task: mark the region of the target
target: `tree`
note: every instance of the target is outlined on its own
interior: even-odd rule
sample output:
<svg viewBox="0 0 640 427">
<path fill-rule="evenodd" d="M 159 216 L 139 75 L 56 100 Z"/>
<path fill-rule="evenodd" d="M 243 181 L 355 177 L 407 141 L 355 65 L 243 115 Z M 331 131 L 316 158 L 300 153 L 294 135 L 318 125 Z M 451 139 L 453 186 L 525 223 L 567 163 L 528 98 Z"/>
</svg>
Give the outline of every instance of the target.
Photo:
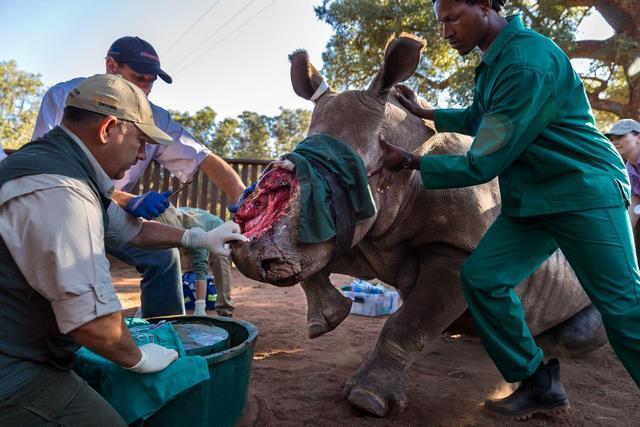
<svg viewBox="0 0 640 427">
<path fill-rule="evenodd" d="M 231 147 L 235 145 L 239 137 L 239 130 L 240 124 L 238 120 L 234 118 L 225 118 L 216 125 L 216 133 L 212 141 L 212 145 L 218 148 L 217 154 L 228 157 L 236 157 L 231 151 Z"/>
<path fill-rule="evenodd" d="M 215 139 L 217 133 L 215 121 L 217 114 L 211 107 L 207 106 L 193 114 L 187 112 L 169 111 L 174 120 L 175 120 L 192 134 L 196 140 L 206 146 L 218 155 L 225 155 L 226 151 L 227 143 L 219 145 L 221 141 Z"/>
<path fill-rule="evenodd" d="M 234 157 L 239 158 L 270 159 L 273 155 L 273 150 L 270 143 L 269 124 L 269 117 L 254 112 L 244 111 L 238 117 L 240 124 L 238 130 L 238 134 L 233 147 L 234 151 L 233 153 Z"/>
<path fill-rule="evenodd" d="M 30 141 L 37 114 L 43 84 L 38 74 L 34 74 L 19 70 L 15 60 L 0 61 L 0 144 L 5 148 L 17 148 Z"/>
<path fill-rule="evenodd" d="M 618 118 L 640 118 L 640 4 L 633 0 L 540 0 L 536 2 L 529 0 L 516 0 L 514 4 L 533 28 L 554 39 L 565 51 L 572 58 L 589 60 L 588 71 L 582 74 L 591 105 L 599 114 L 595 114 L 601 123 L 605 121 L 612 121 Z M 600 13 L 614 31 L 613 35 L 605 40 L 575 40 L 575 29 L 580 22 L 594 10 Z M 566 25 L 570 32 L 565 29 L 560 38 L 555 36 L 554 27 Z M 567 25 L 563 23 L 567 16 L 577 17 Z"/>
<path fill-rule="evenodd" d="M 305 137 L 310 122 L 311 112 L 303 109 L 294 110 L 281 107 L 279 115 L 270 117 L 253 112 L 245 111 L 236 118 L 226 118 L 220 121 L 216 122 L 217 113 L 210 107 L 206 107 L 193 114 L 187 112 L 171 111 L 172 117 L 193 135 L 196 140 L 204 144 L 215 153 L 223 157 L 271 159 L 291 150 Z"/>
<path fill-rule="evenodd" d="M 280 107 L 280 114 L 271 118 L 270 123 L 270 131 L 271 135 L 274 139 L 275 156 L 279 156 L 285 153 L 292 151 L 298 143 L 304 139 L 308 130 L 311 118 L 311 112 L 303 109 L 296 109 L 294 110 Z"/>
<path fill-rule="evenodd" d="M 473 72 L 479 59 L 477 52 L 462 58 L 441 37 L 441 27 L 435 20 L 432 0 L 385 0 L 373 2 L 368 0 L 325 0 L 315 9 L 318 18 L 330 24 L 335 30 L 323 55 L 325 73 L 332 84 L 339 89 L 351 87 L 366 87 L 379 67 L 384 48 L 389 36 L 403 31 L 418 35 L 427 40 L 428 44 L 415 76 L 408 82 L 435 105 L 440 105 L 444 99 L 460 106 L 469 103 L 472 96 Z M 614 116 L 640 118 L 640 7 L 635 0 L 511 0 L 505 13 L 520 12 L 528 25 L 556 41 L 571 58 L 584 58 L 591 62 L 583 77 L 593 109 L 601 110 L 598 118 L 611 120 Z M 578 26 L 594 10 L 598 11 L 616 32 L 612 37 L 604 41 L 584 40 L 576 41 L 575 33 Z"/>
</svg>

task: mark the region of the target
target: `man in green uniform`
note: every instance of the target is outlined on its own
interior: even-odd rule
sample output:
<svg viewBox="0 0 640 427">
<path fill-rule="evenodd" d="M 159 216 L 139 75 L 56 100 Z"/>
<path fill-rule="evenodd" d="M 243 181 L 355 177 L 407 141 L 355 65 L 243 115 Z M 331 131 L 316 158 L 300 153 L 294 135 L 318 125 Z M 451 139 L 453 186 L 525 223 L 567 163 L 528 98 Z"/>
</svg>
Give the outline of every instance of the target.
<svg viewBox="0 0 640 427">
<path fill-rule="evenodd" d="M 377 186 L 379 192 L 385 190 L 390 173 L 401 168 L 419 169 L 425 187 L 433 189 L 463 187 L 485 183 L 498 176 L 502 200 L 502 212 L 462 268 L 461 277 L 466 299 L 487 351 L 506 380 L 522 383 L 514 393 L 503 399 L 485 401 L 485 409 L 504 415 L 525 419 L 537 412 L 555 412 L 569 407 L 567 396 L 559 380 L 559 366 L 556 359 L 544 364 L 542 350 L 536 345 L 526 324 L 522 307 L 514 288 L 532 273 L 558 248 L 562 250 L 594 305 L 600 311 L 611 345 L 636 383 L 640 385 L 640 278 L 629 220 L 626 211 L 629 199 L 629 182 L 621 159 L 608 139 L 598 131 L 581 81 L 566 55 L 551 40 L 525 27 L 519 16 L 505 18 L 500 15 L 504 0 L 434 0 L 435 15 L 443 25 L 445 39 L 464 56 L 478 46 L 483 57 L 476 69 L 474 100 L 467 109 L 427 109 L 420 106 L 415 95 L 407 87 L 399 87 L 399 99 L 410 112 L 422 118 L 435 121 L 437 131 L 462 133 L 476 137 L 466 155 L 414 155 L 380 140 L 383 154 L 379 164 L 369 175 L 381 173 Z"/>
</svg>

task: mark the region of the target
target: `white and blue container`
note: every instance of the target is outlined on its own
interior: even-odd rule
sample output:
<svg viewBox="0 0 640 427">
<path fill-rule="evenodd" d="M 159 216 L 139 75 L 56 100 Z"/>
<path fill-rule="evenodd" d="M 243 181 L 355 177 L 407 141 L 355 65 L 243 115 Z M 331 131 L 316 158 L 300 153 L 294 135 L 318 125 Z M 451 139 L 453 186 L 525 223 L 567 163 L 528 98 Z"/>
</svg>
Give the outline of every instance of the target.
<svg viewBox="0 0 640 427">
<path fill-rule="evenodd" d="M 350 285 L 342 287 L 342 293 L 353 301 L 350 314 L 374 317 L 388 315 L 396 311 L 399 306 L 399 295 L 397 291 L 393 290 L 389 290 L 379 284 L 375 285 L 361 279 L 354 279 Z"/>
</svg>

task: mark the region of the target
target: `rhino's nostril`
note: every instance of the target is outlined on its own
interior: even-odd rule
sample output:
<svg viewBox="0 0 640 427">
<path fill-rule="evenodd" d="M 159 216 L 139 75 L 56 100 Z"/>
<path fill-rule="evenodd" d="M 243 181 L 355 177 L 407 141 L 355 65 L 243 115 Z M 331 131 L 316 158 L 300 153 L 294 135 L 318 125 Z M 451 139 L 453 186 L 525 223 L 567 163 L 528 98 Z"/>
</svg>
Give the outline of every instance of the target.
<svg viewBox="0 0 640 427">
<path fill-rule="evenodd" d="M 282 259 L 276 258 L 268 258 L 261 260 L 261 265 L 264 272 L 269 272 L 272 268 L 274 266 L 280 263 Z"/>
</svg>

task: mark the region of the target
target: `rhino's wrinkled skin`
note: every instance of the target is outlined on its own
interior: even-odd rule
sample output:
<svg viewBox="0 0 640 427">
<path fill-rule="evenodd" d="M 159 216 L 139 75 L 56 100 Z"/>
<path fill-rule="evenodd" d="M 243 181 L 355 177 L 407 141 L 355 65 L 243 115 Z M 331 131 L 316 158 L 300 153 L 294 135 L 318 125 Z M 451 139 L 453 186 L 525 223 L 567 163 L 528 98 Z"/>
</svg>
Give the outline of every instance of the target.
<svg viewBox="0 0 640 427">
<path fill-rule="evenodd" d="M 351 251 L 330 263 L 333 241 L 305 246 L 297 242 L 297 224 L 299 209 L 299 188 L 292 187 L 286 215 L 275 222 L 269 231 L 247 243 L 233 244 L 234 260 L 241 271 L 251 278 L 281 286 L 293 285 L 301 281 L 307 297 L 309 337 L 314 338 L 335 328 L 348 314 L 351 303 L 329 283 L 329 274 L 334 272 L 365 278 L 376 278 L 399 289 L 403 299 L 402 307 L 386 321 L 374 351 L 368 360 L 346 384 L 345 395 L 352 404 L 379 416 L 402 410 L 408 402 L 405 390 L 405 374 L 418 352 L 457 320 L 467 310 L 460 282 L 460 268 L 499 213 L 500 197 L 496 180 L 475 187 L 441 190 L 428 190 L 423 186 L 418 172 L 401 171 L 393 175 L 390 188 L 382 193 L 375 191 L 377 175 L 369 180 L 377 208 L 377 215 L 358 224 Z M 382 67 L 367 90 L 338 93 L 330 90 L 317 99 L 308 135 L 324 133 L 346 142 L 361 156 L 368 170 L 373 169 L 381 155 L 377 136 L 382 133 L 389 142 L 419 154 L 466 153 L 472 141 L 469 137 L 435 132 L 433 126 L 408 113 L 395 99 L 393 86 L 413 75 L 420 57 L 422 43 L 409 37 L 399 37 L 388 45 Z M 548 342 L 572 355 L 593 349 L 605 341 L 597 313 L 589 308 L 589 301 L 561 252 L 557 252 L 518 288 L 532 333 L 537 336 L 560 324 L 548 336 Z M 291 55 L 291 75 L 294 91 L 309 100 L 323 79 L 309 62 L 306 52 L 300 51 Z"/>
</svg>

